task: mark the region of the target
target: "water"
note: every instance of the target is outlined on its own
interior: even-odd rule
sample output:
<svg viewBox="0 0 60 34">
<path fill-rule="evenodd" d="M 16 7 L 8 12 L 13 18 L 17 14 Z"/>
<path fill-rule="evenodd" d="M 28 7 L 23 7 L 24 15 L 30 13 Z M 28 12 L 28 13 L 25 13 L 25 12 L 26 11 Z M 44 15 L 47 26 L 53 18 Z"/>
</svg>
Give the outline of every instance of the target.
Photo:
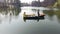
<svg viewBox="0 0 60 34">
<path fill-rule="evenodd" d="M 37 16 L 37 10 L 31 8 L 23 7 L 22 7 L 20 12 L 18 11 L 12 10 L 14 11 L 8 11 L 8 13 L 6 15 L 4 11 L 3 10 L 0 14 L 0 34 L 60 34 L 60 14 L 59 10 L 44 10 L 42 8 L 40 12 L 42 12 L 45 14 L 45 19 L 37 21 L 38 20 L 28 20 L 24 21 L 23 17 L 23 13 L 26 12 L 26 14 L 31 14 L 35 13 Z M 41 8 L 36 8 L 39 9 Z M 25 9 L 24 10 L 24 8 L 25 8 Z M 43 10 L 44 11 L 42 11 L 42 10 Z"/>
</svg>

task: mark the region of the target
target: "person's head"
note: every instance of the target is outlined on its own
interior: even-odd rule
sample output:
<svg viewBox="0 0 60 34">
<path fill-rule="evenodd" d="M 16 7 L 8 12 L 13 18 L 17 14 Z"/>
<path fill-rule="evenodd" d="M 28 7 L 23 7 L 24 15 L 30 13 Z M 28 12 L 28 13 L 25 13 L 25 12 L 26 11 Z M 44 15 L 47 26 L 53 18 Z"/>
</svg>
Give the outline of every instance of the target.
<svg viewBox="0 0 60 34">
<path fill-rule="evenodd" d="M 26 14 L 26 12 L 23 13 Z"/>
</svg>

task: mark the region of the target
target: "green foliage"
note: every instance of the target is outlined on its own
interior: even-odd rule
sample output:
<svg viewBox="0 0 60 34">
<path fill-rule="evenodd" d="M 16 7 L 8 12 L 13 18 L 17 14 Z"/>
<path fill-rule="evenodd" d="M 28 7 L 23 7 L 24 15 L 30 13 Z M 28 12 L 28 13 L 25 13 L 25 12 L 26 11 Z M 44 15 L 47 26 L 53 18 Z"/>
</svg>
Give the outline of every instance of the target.
<svg viewBox="0 0 60 34">
<path fill-rule="evenodd" d="M 54 7 L 60 8 L 60 0 L 56 0 L 56 1 L 53 6 Z"/>
</svg>

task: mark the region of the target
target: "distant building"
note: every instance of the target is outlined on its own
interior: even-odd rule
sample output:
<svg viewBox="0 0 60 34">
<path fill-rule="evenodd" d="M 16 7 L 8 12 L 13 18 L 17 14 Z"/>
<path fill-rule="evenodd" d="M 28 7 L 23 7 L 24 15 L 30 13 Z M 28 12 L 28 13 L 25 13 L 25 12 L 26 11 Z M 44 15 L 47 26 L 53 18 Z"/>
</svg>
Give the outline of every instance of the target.
<svg viewBox="0 0 60 34">
<path fill-rule="evenodd" d="M 32 1 L 32 5 L 31 3 L 32 6 L 41 7 L 46 7 L 52 5 L 57 1 L 55 0 L 45 0 L 42 2 L 40 2 L 40 0 L 36 1 Z"/>
</svg>

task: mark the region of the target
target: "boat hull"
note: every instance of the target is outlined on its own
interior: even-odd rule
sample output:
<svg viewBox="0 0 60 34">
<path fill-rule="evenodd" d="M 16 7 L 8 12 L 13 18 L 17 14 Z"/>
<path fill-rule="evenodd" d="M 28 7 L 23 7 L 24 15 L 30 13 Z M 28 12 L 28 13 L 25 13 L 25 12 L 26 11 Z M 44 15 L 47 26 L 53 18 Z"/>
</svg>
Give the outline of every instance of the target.
<svg viewBox="0 0 60 34">
<path fill-rule="evenodd" d="M 40 17 L 36 16 L 34 17 L 24 17 L 24 19 L 44 19 L 44 16 L 38 16 Z"/>
</svg>

